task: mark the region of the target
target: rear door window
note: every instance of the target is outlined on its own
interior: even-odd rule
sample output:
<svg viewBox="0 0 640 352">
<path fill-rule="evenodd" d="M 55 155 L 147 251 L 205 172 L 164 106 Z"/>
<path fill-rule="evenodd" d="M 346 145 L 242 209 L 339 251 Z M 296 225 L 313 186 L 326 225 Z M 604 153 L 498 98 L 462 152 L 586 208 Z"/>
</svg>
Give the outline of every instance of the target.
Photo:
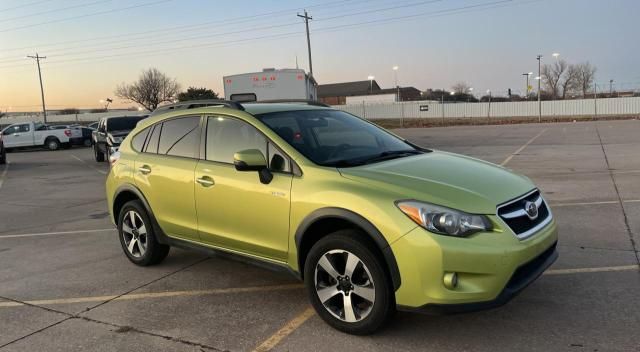
<svg viewBox="0 0 640 352">
<path fill-rule="evenodd" d="M 162 129 L 158 146 L 158 153 L 163 154 L 182 157 L 195 158 L 199 148 L 200 136 L 200 116 L 192 116 L 190 117 L 185 117 L 168 120 L 162 123 Z"/>
<path fill-rule="evenodd" d="M 151 127 L 147 127 L 149 128 L 146 128 L 135 136 L 132 141 L 132 147 L 135 151 L 139 152 L 142 151 L 143 146 L 146 139 L 150 131 Z"/>
</svg>

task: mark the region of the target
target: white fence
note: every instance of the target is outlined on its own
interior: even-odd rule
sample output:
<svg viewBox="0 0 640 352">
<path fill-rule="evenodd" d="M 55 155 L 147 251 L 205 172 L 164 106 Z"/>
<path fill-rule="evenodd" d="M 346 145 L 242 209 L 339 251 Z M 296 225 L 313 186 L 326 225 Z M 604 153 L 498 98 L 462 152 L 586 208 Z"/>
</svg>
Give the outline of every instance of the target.
<svg viewBox="0 0 640 352">
<path fill-rule="evenodd" d="M 536 117 L 539 115 L 538 101 L 520 102 L 462 103 L 441 103 L 432 101 L 418 102 L 368 103 L 342 105 L 337 105 L 333 107 L 367 119 L 404 118 L 477 118 Z M 629 97 L 627 98 L 588 99 L 546 101 L 542 101 L 542 116 L 548 117 L 559 116 L 587 116 L 610 115 L 640 115 L 640 97 Z"/>
<path fill-rule="evenodd" d="M 416 101 L 418 102 L 366 103 L 342 105 L 335 105 L 334 108 L 346 111 L 358 116 L 368 119 L 405 118 L 485 118 L 538 117 L 538 101 L 522 102 L 463 103 L 441 103 L 433 101 Z M 624 98 L 614 98 L 542 101 L 542 115 L 546 117 L 561 116 L 589 116 L 640 115 L 640 97 L 628 97 Z M 142 113 L 134 111 L 114 111 L 105 113 L 89 113 L 65 115 L 48 115 L 48 122 L 65 123 L 88 122 L 94 122 L 105 116 L 136 116 Z M 0 125 L 6 125 L 31 121 L 42 121 L 41 113 L 36 115 L 10 116 L 0 118 Z"/>
<path fill-rule="evenodd" d="M 143 114 L 143 113 L 135 111 L 110 111 L 112 112 L 96 113 L 83 113 L 79 114 L 57 115 L 47 114 L 47 122 L 62 122 L 72 124 L 72 123 L 87 122 L 95 122 L 99 120 L 103 117 L 120 116 L 135 116 Z M 43 117 L 42 114 L 32 114 L 34 115 L 24 114 L 26 115 L 11 116 L 7 116 L 0 119 L 0 125 L 8 125 L 17 123 L 21 123 L 33 121 L 43 121 Z"/>
</svg>

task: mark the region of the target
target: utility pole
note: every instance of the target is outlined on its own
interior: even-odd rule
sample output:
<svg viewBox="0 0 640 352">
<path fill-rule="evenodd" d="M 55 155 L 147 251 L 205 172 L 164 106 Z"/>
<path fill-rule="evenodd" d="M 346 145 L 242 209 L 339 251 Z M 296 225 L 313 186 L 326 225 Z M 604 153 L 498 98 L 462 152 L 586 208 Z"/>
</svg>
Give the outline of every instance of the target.
<svg viewBox="0 0 640 352">
<path fill-rule="evenodd" d="M 35 56 L 28 55 L 27 58 L 31 58 L 36 60 L 37 64 L 39 79 L 41 91 L 41 96 L 43 113 L 44 121 L 45 125 L 47 122 L 47 116 L 45 102 L 43 86 L 41 71 L 40 64 L 40 59 L 46 59 L 46 56 L 39 56 L 37 52 Z"/>
<path fill-rule="evenodd" d="M 308 15 L 307 11 L 305 10 L 303 15 L 297 14 L 297 16 L 302 18 L 305 20 L 308 49 L 309 65 L 309 76 L 313 76 L 312 60 L 311 49 L 310 39 L 309 26 L 309 20 L 310 20 L 314 19 L 312 17 Z"/>
<path fill-rule="evenodd" d="M 539 115 L 539 124 L 541 121 L 542 113 L 541 94 L 541 82 L 542 78 L 541 73 L 541 60 L 543 56 L 538 54 L 537 58 L 538 62 L 538 95 Z"/>
</svg>

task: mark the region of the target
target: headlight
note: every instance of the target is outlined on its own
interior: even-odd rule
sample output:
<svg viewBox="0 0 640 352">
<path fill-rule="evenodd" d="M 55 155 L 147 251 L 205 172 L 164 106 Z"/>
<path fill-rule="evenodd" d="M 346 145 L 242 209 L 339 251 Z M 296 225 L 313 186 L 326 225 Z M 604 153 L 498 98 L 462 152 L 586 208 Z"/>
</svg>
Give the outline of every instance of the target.
<svg viewBox="0 0 640 352">
<path fill-rule="evenodd" d="M 122 142 L 124 138 L 122 137 L 110 137 L 110 138 L 112 142 L 112 143 L 117 144 L 123 143 Z"/>
<path fill-rule="evenodd" d="M 399 209 L 412 220 L 427 230 L 434 233 L 445 235 L 460 237 L 465 237 L 480 231 L 486 231 L 491 229 L 491 224 L 487 216 L 470 214 L 460 211 L 432 204 L 414 201 L 401 201 L 396 203 Z"/>
</svg>

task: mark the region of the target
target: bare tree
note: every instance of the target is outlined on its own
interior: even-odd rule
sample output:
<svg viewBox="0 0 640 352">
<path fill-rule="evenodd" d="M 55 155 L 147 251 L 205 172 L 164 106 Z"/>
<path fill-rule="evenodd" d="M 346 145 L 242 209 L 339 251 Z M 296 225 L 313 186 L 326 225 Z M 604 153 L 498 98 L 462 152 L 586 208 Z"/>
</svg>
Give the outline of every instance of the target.
<svg viewBox="0 0 640 352">
<path fill-rule="evenodd" d="M 453 92 L 457 94 L 467 94 L 470 88 L 470 85 L 465 82 L 461 81 L 460 81 L 455 84 L 452 87 Z"/>
<path fill-rule="evenodd" d="M 545 85 L 548 91 L 549 91 L 553 100 L 557 99 L 559 92 L 560 82 L 562 78 L 564 73 L 567 69 L 568 65 L 565 60 L 557 60 L 553 65 L 545 64 L 542 68 L 542 78 Z"/>
<path fill-rule="evenodd" d="M 578 65 L 570 64 L 568 67 L 564 76 L 564 80 L 560 84 L 562 91 L 562 99 L 566 98 L 568 93 L 573 92 L 578 88 L 579 84 L 578 78 L 580 75 L 580 73 Z"/>
<path fill-rule="evenodd" d="M 576 90 L 581 91 L 583 99 L 591 89 L 595 79 L 595 74 L 597 69 L 588 62 L 585 62 L 580 64 L 576 65 L 578 72 L 577 82 L 576 86 Z"/>
<path fill-rule="evenodd" d="M 137 81 L 131 84 L 127 84 L 123 83 L 117 87 L 114 93 L 118 97 L 132 101 L 141 105 L 149 111 L 155 110 L 161 103 L 173 101 L 180 90 L 180 87 L 176 80 L 167 76 L 155 68 L 151 68 L 142 72 Z"/>
</svg>

